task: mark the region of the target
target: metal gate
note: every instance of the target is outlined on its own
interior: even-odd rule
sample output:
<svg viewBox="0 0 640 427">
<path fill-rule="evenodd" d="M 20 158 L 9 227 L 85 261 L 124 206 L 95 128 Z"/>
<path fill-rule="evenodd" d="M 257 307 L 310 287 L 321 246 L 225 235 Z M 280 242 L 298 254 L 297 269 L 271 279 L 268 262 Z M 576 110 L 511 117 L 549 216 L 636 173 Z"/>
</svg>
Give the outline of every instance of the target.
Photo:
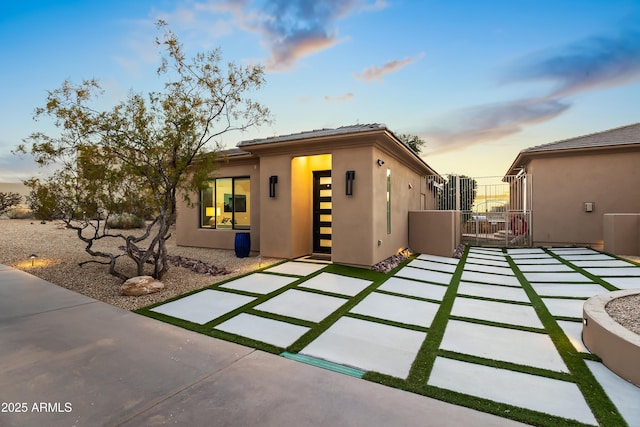
<svg viewBox="0 0 640 427">
<path fill-rule="evenodd" d="M 452 175 L 446 177 L 432 176 L 426 178 L 434 192 L 438 210 L 461 210 L 461 223 L 460 227 L 463 243 L 477 245 L 507 247 L 527 247 L 531 245 L 531 190 L 532 176 L 525 174 L 497 177 L 472 177 Z"/>
</svg>

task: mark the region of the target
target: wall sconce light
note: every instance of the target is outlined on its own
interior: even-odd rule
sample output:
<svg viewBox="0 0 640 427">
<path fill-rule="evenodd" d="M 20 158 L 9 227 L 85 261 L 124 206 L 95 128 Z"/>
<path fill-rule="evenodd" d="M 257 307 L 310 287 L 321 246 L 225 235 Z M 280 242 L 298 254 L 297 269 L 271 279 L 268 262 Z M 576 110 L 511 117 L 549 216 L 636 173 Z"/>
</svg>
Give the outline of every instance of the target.
<svg viewBox="0 0 640 427">
<path fill-rule="evenodd" d="M 271 198 L 275 198 L 276 196 L 276 184 L 278 181 L 278 177 L 276 176 L 270 176 L 269 179 L 269 197 Z"/>
<path fill-rule="evenodd" d="M 351 170 L 347 171 L 346 172 L 346 195 L 350 196 L 353 195 L 353 182 L 355 178 L 355 171 Z"/>
<path fill-rule="evenodd" d="M 385 162 L 383 160 L 379 159 L 377 160 L 377 164 L 380 168 Z"/>
<path fill-rule="evenodd" d="M 34 265 L 35 259 L 38 257 L 37 254 L 32 254 L 30 255 L 31 263 L 32 268 Z"/>
</svg>

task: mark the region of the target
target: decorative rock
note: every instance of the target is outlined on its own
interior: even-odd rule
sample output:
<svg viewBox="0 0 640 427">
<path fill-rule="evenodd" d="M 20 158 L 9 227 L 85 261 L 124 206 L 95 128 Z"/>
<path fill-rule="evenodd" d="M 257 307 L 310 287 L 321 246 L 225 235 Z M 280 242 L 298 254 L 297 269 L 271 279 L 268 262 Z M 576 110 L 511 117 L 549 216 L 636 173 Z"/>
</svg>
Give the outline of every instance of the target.
<svg viewBox="0 0 640 427">
<path fill-rule="evenodd" d="M 139 296 L 157 292 L 164 289 L 164 284 L 150 276 L 137 276 L 129 279 L 123 283 L 121 290 L 123 295 L 132 296 Z"/>
</svg>

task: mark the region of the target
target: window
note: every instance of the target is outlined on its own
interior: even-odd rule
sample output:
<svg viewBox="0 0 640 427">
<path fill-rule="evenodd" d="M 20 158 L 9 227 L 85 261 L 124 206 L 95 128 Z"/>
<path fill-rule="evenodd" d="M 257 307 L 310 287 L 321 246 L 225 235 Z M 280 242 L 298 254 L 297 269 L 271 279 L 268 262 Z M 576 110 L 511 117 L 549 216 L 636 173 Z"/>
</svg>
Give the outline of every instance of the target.
<svg viewBox="0 0 640 427">
<path fill-rule="evenodd" d="M 245 230 L 250 229 L 250 180 L 247 176 L 240 178 L 219 178 L 209 182 L 204 190 L 201 191 L 201 202 L 200 227 L 205 228 L 228 229 L 236 229 Z"/>
<path fill-rule="evenodd" d="M 387 224 L 387 234 L 391 234 L 391 173 L 390 169 L 387 169 L 386 176 L 387 191 L 386 192 L 386 204 Z"/>
</svg>

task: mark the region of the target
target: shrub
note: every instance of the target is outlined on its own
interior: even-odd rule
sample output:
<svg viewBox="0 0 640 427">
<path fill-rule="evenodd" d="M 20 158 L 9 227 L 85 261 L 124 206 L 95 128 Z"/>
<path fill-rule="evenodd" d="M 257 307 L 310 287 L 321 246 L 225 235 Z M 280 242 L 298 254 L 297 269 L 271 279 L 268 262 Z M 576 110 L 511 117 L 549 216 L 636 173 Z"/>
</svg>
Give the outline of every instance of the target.
<svg viewBox="0 0 640 427">
<path fill-rule="evenodd" d="M 23 207 L 13 207 L 6 212 L 7 216 L 11 219 L 28 219 L 33 218 L 33 213 L 30 209 Z"/>
<path fill-rule="evenodd" d="M 111 217 L 107 220 L 107 224 L 110 228 L 117 229 L 126 229 L 143 228 L 146 224 L 144 219 L 132 214 L 122 214 Z"/>
</svg>

